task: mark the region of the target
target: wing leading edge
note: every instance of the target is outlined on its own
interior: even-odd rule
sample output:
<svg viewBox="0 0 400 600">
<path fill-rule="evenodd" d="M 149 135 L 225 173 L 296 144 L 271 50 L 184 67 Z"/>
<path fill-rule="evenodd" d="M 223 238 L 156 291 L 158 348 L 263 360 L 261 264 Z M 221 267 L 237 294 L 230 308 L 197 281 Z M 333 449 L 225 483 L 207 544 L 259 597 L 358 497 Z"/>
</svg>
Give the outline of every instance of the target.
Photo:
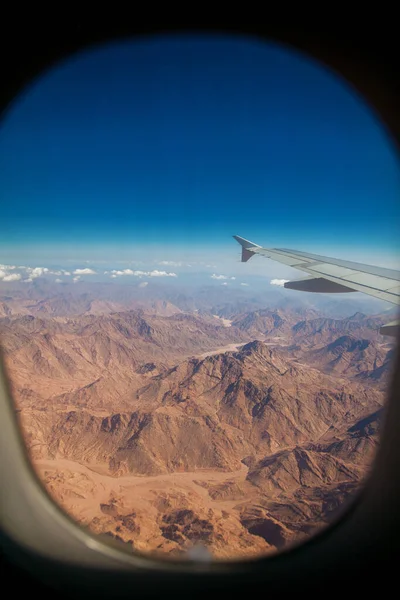
<svg viewBox="0 0 400 600">
<path fill-rule="evenodd" d="M 359 263 L 288 249 L 264 248 L 239 236 L 233 236 L 242 247 L 242 262 L 246 262 L 256 254 L 266 257 L 309 274 L 307 278 L 284 283 L 284 287 L 301 291 L 324 293 L 343 293 L 359 291 L 393 304 L 399 304 L 400 294 L 400 271 Z M 400 323 L 396 321 L 381 328 L 381 334 L 395 335 Z"/>
</svg>

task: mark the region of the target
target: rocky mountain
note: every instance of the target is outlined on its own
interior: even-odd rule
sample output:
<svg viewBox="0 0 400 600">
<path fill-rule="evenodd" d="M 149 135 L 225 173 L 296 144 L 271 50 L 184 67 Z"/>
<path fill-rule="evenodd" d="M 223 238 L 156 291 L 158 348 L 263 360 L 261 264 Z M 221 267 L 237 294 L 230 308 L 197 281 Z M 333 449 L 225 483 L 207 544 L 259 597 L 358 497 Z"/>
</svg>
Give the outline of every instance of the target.
<svg viewBox="0 0 400 600">
<path fill-rule="evenodd" d="M 368 468 L 376 449 L 377 431 L 373 419 L 378 419 L 385 397 L 381 391 L 288 362 L 286 354 L 257 341 L 245 344 L 237 351 L 221 353 L 201 359 L 192 358 L 154 375 L 152 368 L 147 371 L 147 383 L 129 395 L 130 411 L 99 414 L 91 410 L 83 395 L 66 393 L 59 404 L 50 409 L 28 408 L 21 415 L 30 451 L 37 465 L 43 466 L 45 479 L 56 498 L 82 522 L 95 531 L 104 532 L 141 550 L 180 553 L 194 543 L 205 543 L 216 556 L 247 556 L 276 549 L 308 535 L 331 518 L 340 507 L 338 497 L 344 500 L 356 487 Z M 101 502 L 96 501 L 103 486 L 110 492 Z"/>
<path fill-rule="evenodd" d="M 379 332 L 380 326 L 396 318 L 392 311 L 382 314 L 371 316 L 358 312 L 347 318 L 334 318 L 323 316 L 315 309 L 310 307 L 301 308 L 292 307 L 286 310 L 279 308 L 270 308 L 237 314 L 232 320 L 232 324 L 253 337 L 257 337 L 267 340 L 276 340 L 287 345 L 314 348 L 333 342 L 340 336 L 348 335 L 382 343 L 384 339 Z"/>
<path fill-rule="evenodd" d="M 369 317 L 361 313 L 356 313 L 348 318 L 341 319 L 325 318 L 317 318 L 301 320 L 292 327 L 292 335 L 295 341 L 304 344 L 308 344 L 315 345 L 330 342 L 341 335 L 355 335 L 364 339 L 381 341 L 382 337 L 379 332 L 379 328 L 385 323 L 391 321 L 390 317 L 380 315 Z"/>
<path fill-rule="evenodd" d="M 289 334 L 293 325 L 299 321 L 300 316 L 293 311 L 286 312 L 278 309 L 273 310 L 269 309 L 264 309 L 255 311 L 242 313 L 236 316 L 232 322 L 235 326 L 253 336 L 261 334 L 264 336 L 275 336 L 282 337 Z"/>
<path fill-rule="evenodd" d="M 354 384 L 350 389 L 344 382 L 300 366 L 288 365 L 283 355 L 260 342 L 253 342 L 243 346 L 240 351 L 184 361 L 177 366 L 149 379 L 148 383 L 131 394 L 129 401 L 131 412 L 116 412 L 104 417 L 91 414 L 82 389 L 62 395 L 60 405 L 63 409 L 45 416 L 32 411 L 30 418 L 34 420 L 33 429 L 42 431 L 42 439 L 48 439 L 46 457 L 70 458 L 81 462 L 106 464 L 109 473 L 147 475 L 204 469 L 229 471 L 240 469 L 242 459 L 253 460 L 289 446 L 300 445 L 321 438 L 331 426 L 338 428 L 353 422 L 383 405 L 383 396 L 381 392 Z M 101 380 L 90 384 L 101 394 Z M 65 410 L 65 406 L 76 406 L 75 410 Z"/>
<path fill-rule="evenodd" d="M 393 350 L 375 332 L 381 316 L 370 318 L 359 314 L 347 319 L 322 318 L 312 310 L 257 309 L 232 315 L 228 321 L 209 311 L 188 313 L 165 301 L 154 299 L 141 309 L 113 311 L 114 304 L 99 307 L 98 315 L 91 299 L 89 312 L 62 315 L 63 305 L 53 302 L 54 312 L 38 309 L 39 301 L 25 298 L 36 314 L 16 315 L 6 309 L 0 321 L 0 338 L 28 449 L 37 469 L 51 494 L 76 520 L 93 531 L 138 550 L 176 555 L 203 543 L 214 555 L 223 558 L 257 555 L 277 550 L 308 536 L 337 515 L 368 472 L 377 448 L 380 425 Z"/>
<path fill-rule="evenodd" d="M 154 362 L 162 369 L 164 365 L 170 365 L 180 358 L 197 354 L 248 338 L 235 328 L 228 328 L 215 319 L 177 313 L 169 317 L 147 314 L 142 311 L 127 311 L 98 316 L 86 315 L 74 318 L 41 318 L 28 315 L 16 318 L 6 317 L 0 320 L 0 330 L 3 350 L 7 367 L 11 372 L 14 388 L 20 390 L 28 380 L 30 388 L 44 397 L 72 388 L 78 390 L 89 385 L 98 385 L 98 381 L 110 380 L 115 390 L 126 388 L 128 379 L 133 384 L 143 364 Z"/>
<path fill-rule="evenodd" d="M 366 339 L 358 338 L 353 335 L 342 335 L 332 342 L 320 348 L 302 354 L 302 360 L 317 367 L 327 373 L 338 373 L 350 378 L 358 377 L 364 379 L 370 379 L 376 381 L 381 380 L 385 385 L 390 374 L 390 365 L 392 361 L 394 350 L 393 348 L 388 349 L 385 345 Z"/>
<path fill-rule="evenodd" d="M 20 293 L 14 296 L 3 296 L 4 300 L 0 299 L 0 317 L 14 317 L 20 315 L 36 316 L 41 318 L 62 317 L 75 317 L 81 315 L 102 315 L 130 310 L 142 310 L 147 313 L 162 316 L 171 316 L 182 311 L 178 307 L 166 300 L 160 299 L 155 300 L 131 296 L 125 292 L 120 298 L 104 294 L 104 298 L 96 297 L 92 291 L 78 294 L 71 291 L 60 294 L 52 294 L 43 298 Z"/>
</svg>

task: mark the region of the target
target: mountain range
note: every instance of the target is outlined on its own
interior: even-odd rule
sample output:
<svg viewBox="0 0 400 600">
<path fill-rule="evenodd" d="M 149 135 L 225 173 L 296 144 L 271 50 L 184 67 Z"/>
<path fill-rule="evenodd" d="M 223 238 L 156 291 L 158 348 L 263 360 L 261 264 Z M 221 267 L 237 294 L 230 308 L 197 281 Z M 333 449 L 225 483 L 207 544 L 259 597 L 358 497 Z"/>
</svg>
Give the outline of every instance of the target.
<svg viewBox="0 0 400 600">
<path fill-rule="evenodd" d="M 314 308 L 259 308 L 219 314 L 214 308 L 189 311 L 169 301 L 152 298 L 138 306 L 66 295 L 66 297 L 3 299 L 0 332 L 3 355 L 30 456 L 49 493 L 83 526 L 141 551 L 180 556 L 194 544 L 204 544 L 216 558 L 249 557 L 276 550 L 308 537 L 337 516 L 364 480 L 375 456 L 394 350 L 393 344 L 379 335 L 379 326 L 392 318 L 388 313 L 371 317 L 358 312 L 344 319 L 323 316 Z"/>
</svg>

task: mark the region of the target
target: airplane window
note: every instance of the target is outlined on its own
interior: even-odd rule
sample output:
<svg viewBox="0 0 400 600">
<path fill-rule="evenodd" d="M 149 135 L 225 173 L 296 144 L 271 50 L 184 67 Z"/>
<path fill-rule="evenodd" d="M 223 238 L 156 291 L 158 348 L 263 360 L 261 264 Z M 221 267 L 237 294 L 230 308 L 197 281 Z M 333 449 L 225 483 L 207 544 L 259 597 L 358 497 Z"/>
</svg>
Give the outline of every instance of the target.
<svg viewBox="0 0 400 600">
<path fill-rule="evenodd" d="M 49 495 L 82 527 L 121 542 L 128 550 L 167 558 L 244 559 L 275 553 L 305 540 L 339 518 L 364 483 L 376 454 L 396 340 L 399 291 L 399 170 L 394 150 L 378 118 L 344 81 L 317 62 L 287 48 L 245 37 L 179 34 L 113 43 L 81 52 L 43 74 L 13 104 L 1 125 L 0 148 L 2 215 L 0 222 L 0 335 L 3 357 L 31 462 Z"/>
</svg>

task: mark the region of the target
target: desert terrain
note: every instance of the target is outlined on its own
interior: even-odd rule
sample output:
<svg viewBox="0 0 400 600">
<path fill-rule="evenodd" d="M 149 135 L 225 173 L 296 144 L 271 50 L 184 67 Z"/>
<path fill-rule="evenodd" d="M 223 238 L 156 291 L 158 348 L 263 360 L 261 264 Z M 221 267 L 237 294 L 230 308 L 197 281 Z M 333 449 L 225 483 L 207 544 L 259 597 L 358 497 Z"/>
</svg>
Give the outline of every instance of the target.
<svg viewBox="0 0 400 600">
<path fill-rule="evenodd" d="M 184 556 L 191 547 L 201 544 L 217 559 L 252 557 L 279 550 L 304 539 L 336 518 L 366 479 L 378 446 L 380 427 L 394 350 L 392 341 L 379 335 L 379 326 L 393 317 L 387 314 L 370 316 L 358 312 L 346 317 L 329 316 L 315 308 L 267 307 L 255 302 L 243 310 L 243 302 L 196 304 L 183 297 L 163 299 L 120 297 L 118 301 L 104 292 L 75 294 L 25 290 L 1 295 L 0 341 L 27 447 L 35 468 L 50 495 L 83 527 L 123 543 L 130 550 L 157 553 L 162 556 Z"/>
</svg>

